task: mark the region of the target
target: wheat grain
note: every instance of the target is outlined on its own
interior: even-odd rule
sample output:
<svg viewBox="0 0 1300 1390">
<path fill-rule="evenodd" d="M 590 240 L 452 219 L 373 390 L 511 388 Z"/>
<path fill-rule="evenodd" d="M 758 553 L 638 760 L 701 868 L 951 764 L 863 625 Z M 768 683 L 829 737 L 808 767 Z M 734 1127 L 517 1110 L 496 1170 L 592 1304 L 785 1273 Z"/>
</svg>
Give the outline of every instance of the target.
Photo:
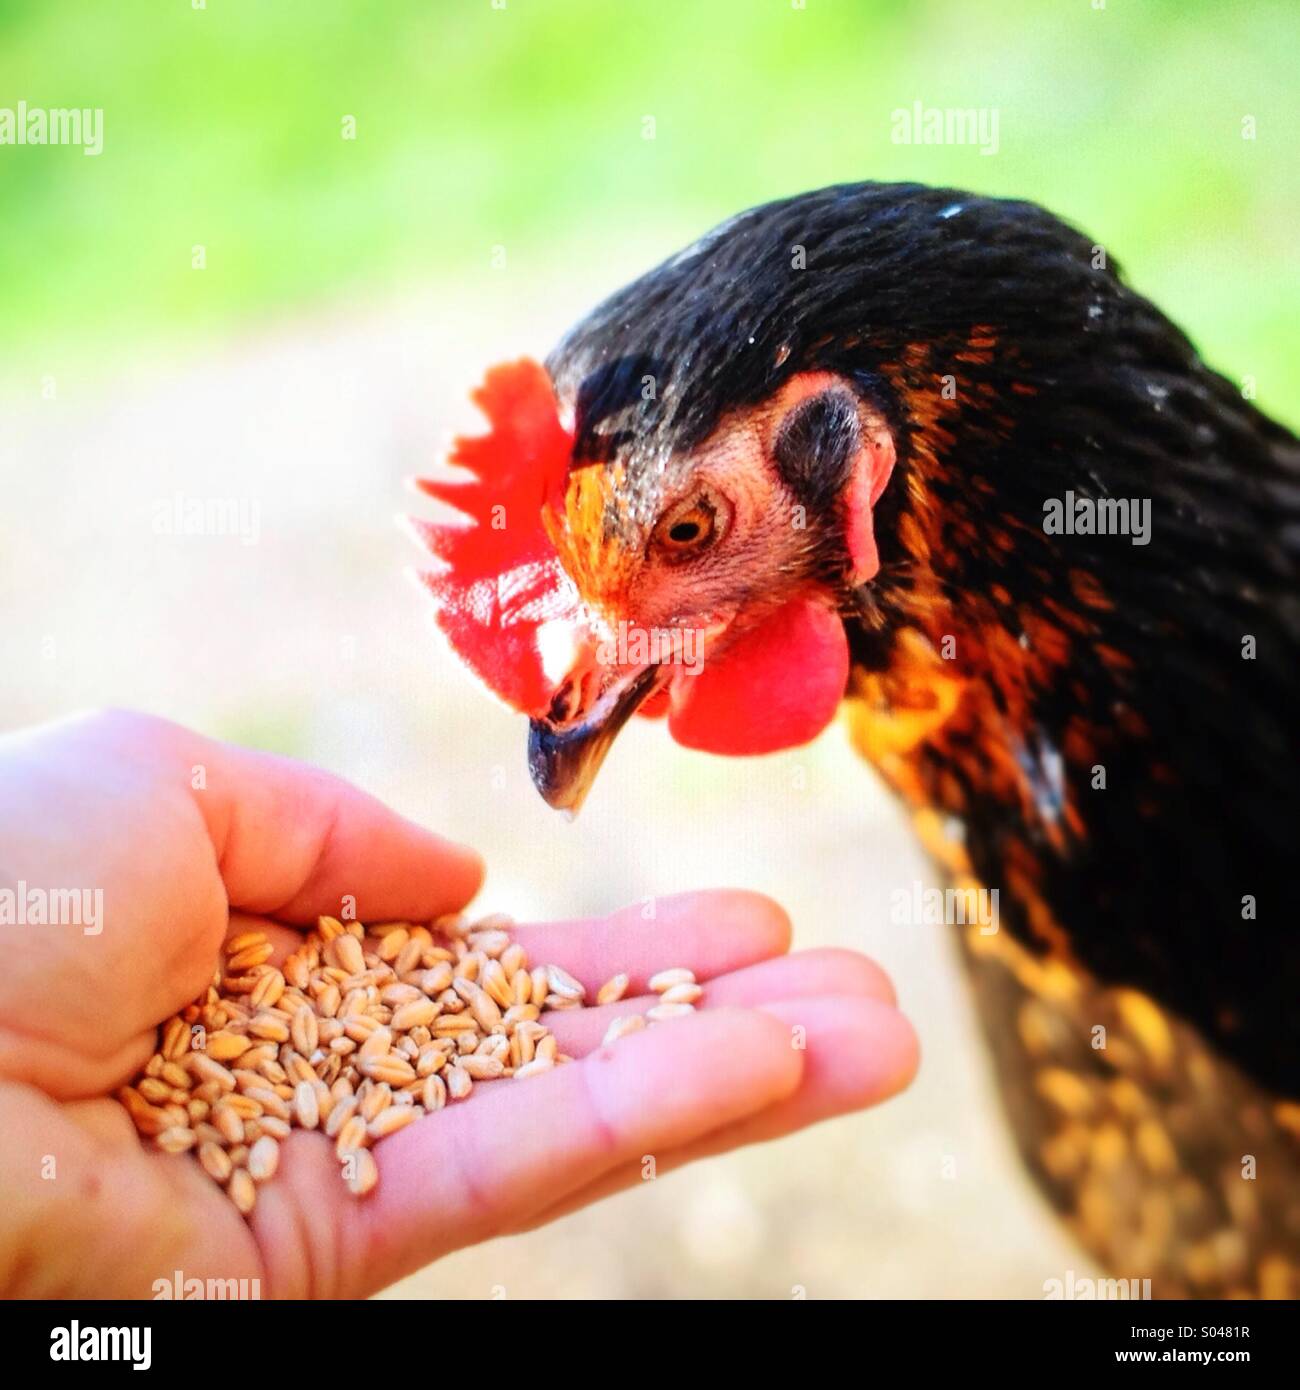
<svg viewBox="0 0 1300 1390">
<path fill-rule="evenodd" d="M 265 963 L 273 953 L 274 946 L 262 936 L 259 943 L 250 945 L 244 949 L 229 956 L 226 963 L 227 980 L 228 984 L 231 977 Z"/>
<path fill-rule="evenodd" d="M 682 967 L 676 967 L 659 971 L 648 980 L 648 987 L 651 992 L 662 993 L 678 985 L 695 983 L 695 976 L 692 970 Z"/>
<path fill-rule="evenodd" d="M 579 1001 L 586 995 L 584 986 L 560 966 L 550 963 L 545 969 L 546 976 L 551 994 L 566 1000 Z"/>
<path fill-rule="evenodd" d="M 603 984 L 597 992 L 596 1003 L 599 1006 L 613 1003 L 623 998 L 629 986 L 629 976 L 625 973 L 621 973 L 614 976 Z"/>
<path fill-rule="evenodd" d="M 295 1117 L 300 1127 L 311 1130 L 317 1128 L 320 1122 L 320 1103 L 316 1090 L 310 1082 L 300 1081 L 295 1089 L 294 1108 Z"/>
<path fill-rule="evenodd" d="M 391 1135 L 419 1118 L 419 1112 L 412 1103 L 390 1105 L 369 1122 L 367 1129 L 367 1135 L 372 1142 Z"/>
<path fill-rule="evenodd" d="M 535 1076 L 572 1060 L 539 1020 L 543 1012 L 586 1008 L 585 986 L 559 964 L 530 966 L 525 949 L 510 938 L 514 920 L 500 913 L 473 922 L 455 913 L 428 925 L 396 921 L 370 927 L 322 915 L 312 933 L 277 967 L 273 945 L 262 931 L 244 931 L 227 942 L 222 965 L 197 1000 L 161 1025 L 158 1046 L 133 1083 L 116 1092 L 139 1132 L 165 1153 L 191 1154 L 245 1216 L 255 1209 L 258 1185 L 275 1179 L 282 1145 L 296 1128 L 319 1132 L 332 1141 L 349 1189 L 362 1196 L 376 1185 L 379 1171 L 367 1147 L 499 1078 Z M 654 975 L 649 987 L 661 997 L 647 1014 L 625 1015 L 611 1022 L 604 1042 L 691 1010 L 702 994 L 691 971 L 677 968 Z M 621 972 L 602 984 L 594 1002 L 605 1005 L 626 997 L 630 978 Z"/>
<path fill-rule="evenodd" d="M 337 1103 L 324 1124 L 324 1131 L 328 1138 L 336 1138 L 358 1109 L 360 1102 L 359 1097 L 351 1096 Z"/>
<path fill-rule="evenodd" d="M 293 1044 L 303 1056 L 311 1056 L 320 1041 L 320 1030 L 310 1004 L 300 1004 L 293 1015 L 293 1021 L 289 1029 L 293 1040 Z"/>
<path fill-rule="evenodd" d="M 158 1148 L 166 1152 L 175 1154 L 185 1152 L 194 1147 L 197 1137 L 193 1130 L 183 1126 L 173 1126 L 164 1130 L 156 1137 L 155 1142 Z"/>
<path fill-rule="evenodd" d="M 633 1032 L 645 1029 L 646 1025 L 645 1016 L 638 1014 L 626 1014 L 612 1020 L 602 1040 L 602 1045 L 609 1045 Z"/>
<path fill-rule="evenodd" d="M 217 1061 L 224 1062 L 235 1060 L 251 1047 L 251 1041 L 248 1037 L 222 1030 L 208 1036 L 206 1051 L 207 1055 Z"/>
<path fill-rule="evenodd" d="M 277 1004 L 284 992 L 286 985 L 285 977 L 277 968 L 267 966 L 259 977 L 250 995 L 249 1002 L 256 1008 L 270 1008 Z"/>
<path fill-rule="evenodd" d="M 244 1142 L 244 1119 L 230 1105 L 218 1105 L 212 1113 L 212 1121 L 215 1128 L 226 1142 L 232 1146 Z"/>
<path fill-rule="evenodd" d="M 392 1042 L 392 1033 L 388 1028 L 379 1026 L 374 1029 L 361 1045 L 357 1055 L 358 1066 L 364 1069 L 366 1063 L 386 1057 L 390 1051 Z"/>
<path fill-rule="evenodd" d="M 247 1163 L 248 1174 L 257 1182 L 264 1182 L 273 1177 L 277 1169 L 279 1160 L 279 1146 L 275 1138 L 265 1133 L 250 1148 Z"/>
<path fill-rule="evenodd" d="M 380 942 L 376 953 L 382 961 L 390 964 L 395 961 L 410 939 L 410 933 L 405 927 L 398 925 L 395 930 L 379 933 L 372 926 L 371 933 L 380 935 Z"/>
<path fill-rule="evenodd" d="M 647 1010 L 645 1017 L 652 1022 L 660 1022 L 694 1012 L 694 1005 L 687 1003 L 662 1003 Z"/>
<path fill-rule="evenodd" d="M 446 1085 L 441 1075 L 433 1074 L 425 1079 L 421 1092 L 421 1102 L 427 1112 L 432 1113 L 443 1108 L 447 1100 L 447 1090 Z"/>
<path fill-rule="evenodd" d="M 436 1020 L 438 1007 L 433 1001 L 426 998 L 418 998 L 402 1005 L 394 1011 L 391 1021 L 392 1031 L 405 1032 L 417 1027 L 426 1027 Z"/>
<path fill-rule="evenodd" d="M 248 1025 L 249 1032 L 252 1036 L 277 1043 L 289 1041 L 290 1031 L 287 1021 L 268 1011 L 258 1013 Z"/>
<path fill-rule="evenodd" d="M 255 1206 L 257 1198 L 256 1188 L 253 1179 L 244 1167 L 235 1167 L 227 1184 L 227 1192 L 239 1211 L 246 1216 L 250 1214 Z"/>
<path fill-rule="evenodd" d="M 359 1115 L 368 1123 L 372 1121 L 391 1103 L 392 1095 L 391 1087 L 384 1082 L 360 1094 Z"/>
<path fill-rule="evenodd" d="M 497 1057 L 473 1054 L 464 1057 L 458 1065 L 459 1069 L 466 1073 L 474 1081 L 493 1079 L 501 1076 L 504 1071 L 504 1065 Z"/>
<path fill-rule="evenodd" d="M 378 1169 L 373 1156 L 367 1150 L 359 1150 L 348 1156 L 348 1166 L 352 1169 L 346 1180 L 349 1188 L 356 1196 L 363 1196 L 374 1188 L 378 1180 Z"/>
<path fill-rule="evenodd" d="M 485 989 L 478 989 L 470 1001 L 470 1011 L 482 1031 L 489 1032 L 501 1025 L 503 1016 L 500 1007 Z"/>
<path fill-rule="evenodd" d="M 353 976 L 360 975 L 366 968 L 362 947 L 355 937 L 349 934 L 343 934 L 334 939 L 334 952 L 339 964 L 348 974 Z"/>
<path fill-rule="evenodd" d="M 340 1130 L 335 1145 L 336 1154 L 341 1160 L 348 1152 L 361 1148 L 367 1141 L 367 1122 L 360 1114 L 354 1114 Z"/>
<path fill-rule="evenodd" d="M 228 1154 L 219 1142 L 215 1142 L 209 1139 L 198 1145 L 198 1159 L 210 1177 L 219 1184 L 224 1184 L 231 1175 L 232 1165 Z"/>
</svg>

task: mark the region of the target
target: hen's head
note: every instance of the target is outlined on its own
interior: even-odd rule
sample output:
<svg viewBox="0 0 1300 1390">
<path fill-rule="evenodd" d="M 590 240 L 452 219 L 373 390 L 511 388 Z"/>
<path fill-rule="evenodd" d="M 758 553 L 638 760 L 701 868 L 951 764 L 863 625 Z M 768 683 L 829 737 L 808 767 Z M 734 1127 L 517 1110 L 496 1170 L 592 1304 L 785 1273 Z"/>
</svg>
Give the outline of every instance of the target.
<svg viewBox="0 0 1300 1390">
<path fill-rule="evenodd" d="M 1193 357 L 1184 339 L 1095 260 L 1096 248 L 1037 207 L 912 186 L 863 185 L 826 190 L 745 212 L 607 300 L 562 341 L 543 368 L 525 362 L 493 371 L 478 398 L 493 424 L 489 436 L 460 442 L 452 459 L 477 474 L 475 483 L 423 485 L 473 516 L 474 528 L 419 527 L 445 569 L 427 579 L 453 647 L 504 699 L 531 717 L 530 772 L 553 806 L 577 808 L 614 736 L 634 711 L 665 715 L 679 743 L 724 754 L 767 752 L 808 741 L 829 722 L 846 687 L 851 627 L 855 649 L 956 590 L 995 591 L 1010 613 L 1043 551 L 1042 480 L 1007 475 L 1008 457 L 1055 459 L 1061 486 L 1086 485 L 1113 402 L 1089 401 L 1097 365 L 1123 340 L 1129 353 L 1183 366 Z M 998 535 L 978 521 L 997 491 Z M 1112 396 L 1145 391 L 1110 372 Z M 1019 551 L 1014 575 L 999 572 L 1011 548 Z"/>
</svg>

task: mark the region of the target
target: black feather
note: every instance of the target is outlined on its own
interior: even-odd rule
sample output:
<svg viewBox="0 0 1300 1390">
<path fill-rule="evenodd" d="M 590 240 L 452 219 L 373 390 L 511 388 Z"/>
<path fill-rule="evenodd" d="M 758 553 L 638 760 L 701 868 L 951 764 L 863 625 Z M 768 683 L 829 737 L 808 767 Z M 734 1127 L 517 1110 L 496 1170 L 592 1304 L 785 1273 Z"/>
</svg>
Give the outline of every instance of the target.
<svg viewBox="0 0 1300 1390">
<path fill-rule="evenodd" d="M 1300 813 L 1296 732 L 1300 693 L 1300 444 L 1200 359 L 1184 333 L 1122 281 L 1112 257 L 1038 206 L 913 185 L 862 184 L 826 189 L 743 213 L 609 299 L 562 341 L 548 363 L 560 389 L 577 395 L 580 458 L 619 458 L 640 515 L 653 514 L 655 493 L 730 410 L 767 399 L 794 373 L 829 369 L 871 387 L 893 426 L 900 463 L 874 514 L 882 570 L 868 591 L 847 597 L 852 650 L 860 670 L 887 670 L 925 591 L 954 598 L 957 612 L 1020 639 L 1031 616 L 1049 616 L 1070 633 L 1069 663 L 1034 697 L 1031 728 L 1000 731 L 1031 764 L 1062 753 L 1062 791 L 1084 811 L 1085 831 L 1052 843 L 1037 812 L 1008 802 L 985 777 L 983 729 L 925 754 L 922 770 L 938 808 L 961 816 L 975 870 L 991 886 L 1004 882 L 1010 846 L 1028 843 L 1039 858 L 1042 893 L 1077 957 L 1102 979 L 1139 987 L 1191 1021 L 1257 1078 L 1285 1094 L 1300 1091 L 1300 941 L 1287 874 Z M 795 485 L 824 503 L 843 464 L 843 426 L 833 399 L 791 422 L 777 461 Z M 1047 535 L 1045 502 L 1065 497 L 1147 499 L 1152 519 L 1148 545 L 1117 535 Z M 1104 742 L 1097 752 L 1063 753 L 1080 719 Z M 1011 930 L 1037 949 L 1025 905 L 1003 906 Z M 920 559 L 907 540 L 921 522 L 936 529 L 936 544 Z M 653 364 L 654 395 L 627 389 L 645 363 Z M 1078 576 L 1095 580 L 1103 602 L 1081 603 Z M 928 409 L 948 381 L 954 393 L 941 419 Z M 1092 788 L 1094 762 L 1105 764 L 1106 790 Z"/>
</svg>

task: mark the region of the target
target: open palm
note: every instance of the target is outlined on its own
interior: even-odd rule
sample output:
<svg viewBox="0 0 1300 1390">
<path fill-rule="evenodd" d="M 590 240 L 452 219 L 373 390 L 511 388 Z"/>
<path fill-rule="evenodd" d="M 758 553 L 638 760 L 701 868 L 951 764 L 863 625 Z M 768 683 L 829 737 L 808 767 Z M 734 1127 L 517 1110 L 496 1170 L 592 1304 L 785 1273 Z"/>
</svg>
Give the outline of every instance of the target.
<svg viewBox="0 0 1300 1390">
<path fill-rule="evenodd" d="M 787 954 L 789 922 L 769 899 L 729 890 L 663 899 L 648 922 L 639 907 L 603 920 L 517 927 L 512 933 L 534 961 L 560 963 L 594 992 L 607 977 L 626 970 L 634 997 L 656 970 L 685 964 L 705 986 L 699 1012 L 601 1046 L 611 1017 L 648 1006 L 645 998 L 547 1016 L 547 1024 L 577 1062 L 525 1080 L 480 1084 L 469 1100 L 420 1119 L 378 1145 L 379 1189 L 358 1201 L 340 1180 L 332 1142 L 318 1132 L 294 1131 L 248 1223 L 191 1158 L 147 1151 L 111 1091 L 130 1079 L 154 1049 L 156 1026 L 203 990 L 229 934 L 260 926 L 287 955 L 301 928 L 353 898 L 360 920 L 426 920 L 465 906 L 482 880 L 478 856 L 409 823 L 347 784 L 301 764 L 222 745 L 149 717 L 115 712 L 0 739 L 0 886 L 102 888 L 104 929 L 91 936 L 76 926 L 3 926 L 10 964 L 0 984 L 0 1289 L 10 1296 L 150 1296 L 157 1279 L 260 1279 L 264 1295 L 360 1297 L 461 1246 L 542 1223 L 640 1180 L 650 1156 L 659 1175 L 694 1158 L 767 1138 L 888 1097 L 911 1080 L 916 1042 L 880 969 L 850 951 Z"/>
</svg>

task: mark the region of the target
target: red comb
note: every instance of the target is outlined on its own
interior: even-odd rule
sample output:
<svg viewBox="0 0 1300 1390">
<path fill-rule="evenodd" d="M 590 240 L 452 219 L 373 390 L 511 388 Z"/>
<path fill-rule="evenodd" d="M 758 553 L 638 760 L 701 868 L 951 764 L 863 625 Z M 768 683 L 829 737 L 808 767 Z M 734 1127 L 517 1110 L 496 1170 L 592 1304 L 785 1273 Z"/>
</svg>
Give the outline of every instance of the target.
<svg viewBox="0 0 1300 1390">
<path fill-rule="evenodd" d="M 542 365 L 526 359 L 492 368 L 471 397 L 489 419 L 489 434 L 456 439 L 449 460 L 474 476 L 463 481 L 416 480 L 421 490 L 463 512 L 473 524 L 466 526 L 411 520 L 414 531 L 444 567 L 420 576 L 435 598 L 438 624 L 458 656 L 508 704 L 530 716 L 545 711 L 555 687 L 543 668 L 538 632 L 546 622 L 576 617 L 580 603 L 541 521 L 544 502 L 563 491 L 571 457 L 572 437 L 562 424 L 550 380 Z"/>
</svg>

